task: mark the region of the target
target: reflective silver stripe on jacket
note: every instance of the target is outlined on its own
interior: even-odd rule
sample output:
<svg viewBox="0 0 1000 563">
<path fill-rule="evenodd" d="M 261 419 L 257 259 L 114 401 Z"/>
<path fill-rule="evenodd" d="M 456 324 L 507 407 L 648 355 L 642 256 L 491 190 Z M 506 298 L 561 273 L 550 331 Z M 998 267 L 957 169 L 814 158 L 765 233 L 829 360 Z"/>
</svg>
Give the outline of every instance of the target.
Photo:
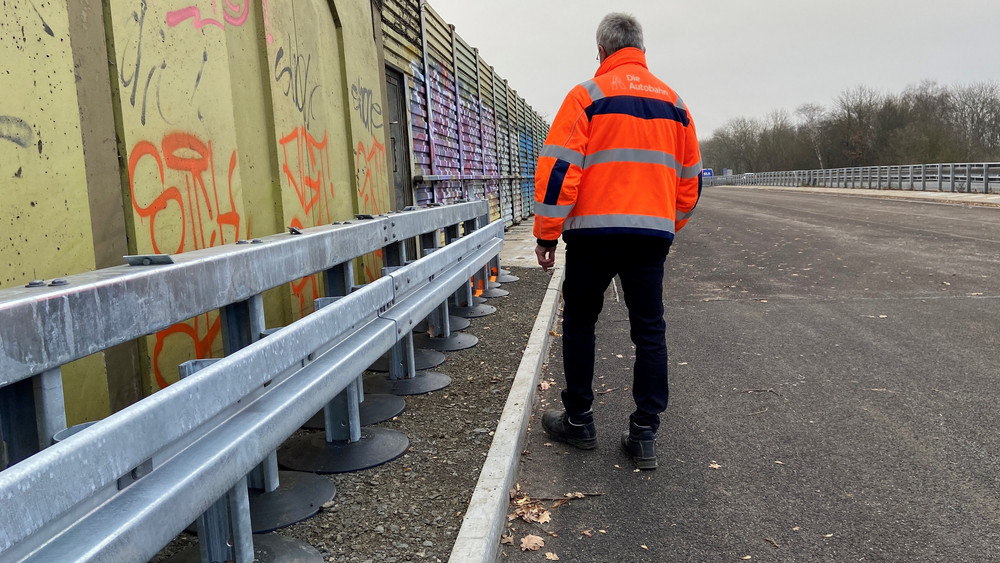
<svg viewBox="0 0 1000 563">
<path fill-rule="evenodd" d="M 597 101 L 604 98 L 605 96 L 603 92 L 594 80 L 589 80 L 585 82 L 579 85 L 583 87 L 588 91 L 592 101 Z"/>
<path fill-rule="evenodd" d="M 681 171 L 680 178 L 683 179 L 697 178 L 702 171 L 702 162 L 698 162 L 697 164 L 689 167 L 684 167 Z"/>
<path fill-rule="evenodd" d="M 587 168 L 594 165 L 616 162 L 623 162 L 653 164 L 663 165 L 673 169 L 680 175 L 680 165 L 673 155 L 665 152 L 640 149 L 609 149 L 589 154 L 585 157 L 583 167 Z"/>
<path fill-rule="evenodd" d="M 693 214 L 694 210 L 687 212 L 676 211 L 676 221 L 680 221 L 682 220 L 689 219 Z"/>
<path fill-rule="evenodd" d="M 552 218 L 564 218 L 568 217 L 574 206 L 572 205 L 552 205 L 541 203 L 536 201 L 534 205 L 534 211 L 536 216 Z"/>
<path fill-rule="evenodd" d="M 589 215 L 569 217 L 564 223 L 563 230 L 598 228 L 639 228 L 674 233 L 674 220 L 658 217 L 642 215 L 614 214 L 612 215 Z"/>
<path fill-rule="evenodd" d="M 565 147 L 554 145 L 544 145 L 544 146 L 539 156 L 557 158 L 582 168 L 584 163 L 584 155 L 578 151 L 574 151 Z"/>
</svg>

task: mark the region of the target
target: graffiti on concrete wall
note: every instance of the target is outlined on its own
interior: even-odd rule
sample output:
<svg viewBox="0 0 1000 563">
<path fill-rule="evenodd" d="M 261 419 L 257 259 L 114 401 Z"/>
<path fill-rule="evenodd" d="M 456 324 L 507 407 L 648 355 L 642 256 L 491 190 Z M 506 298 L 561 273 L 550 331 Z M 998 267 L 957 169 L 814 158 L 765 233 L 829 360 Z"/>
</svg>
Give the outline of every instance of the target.
<svg viewBox="0 0 1000 563">
<path fill-rule="evenodd" d="M 217 163 L 212 143 L 190 133 L 175 132 L 164 135 L 158 145 L 146 140 L 138 141 L 129 154 L 129 186 L 133 208 L 140 223 L 148 227 L 149 241 L 155 253 L 177 253 L 229 243 L 241 239 L 241 217 L 233 189 L 233 181 L 237 166 L 237 155 L 234 149 L 222 163 Z M 161 389 L 169 384 L 163 374 L 171 364 L 164 364 L 163 353 L 165 349 L 190 349 L 198 359 L 211 357 L 220 333 L 220 321 L 217 311 L 172 326 L 156 334 L 152 357 L 152 365 L 155 382 Z M 139 177 L 147 188 L 150 177 L 159 189 L 137 191 L 136 186 Z M 157 229 L 158 221 L 172 228 Z"/>
<path fill-rule="evenodd" d="M 163 122 L 170 124 L 177 122 L 181 116 L 166 114 L 164 100 L 169 97 L 176 98 L 181 90 L 191 90 L 186 104 L 173 104 L 174 109 L 180 107 L 193 112 L 199 120 L 203 119 L 201 110 L 195 102 L 195 96 L 202 80 L 209 55 L 205 48 L 198 59 L 189 61 L 169 61 L 163 56 L 155 57 L 144 56 L 144 47 L 149 40 L 146 19 L 148 8 L 147 0 L 143 0 L 138 11 L 131 12 L 128 34 L 118 51 L 118 80 L 122 89 L 122 102 L 140 110 L 139 117 L 141 125 L 145 126 L 150 115 L 154 110 Z M 160 28 L 151 40 L 163 42 L 167 39 L 164 29 Z"/>
<path fill-rule="evenodd" d="M 298 127 L 280 139 L 282 155 L 282 170 L 289 184 L 294 190 L 300 205 L 297 215 L 305 214 L 301 219 L 314 225 L 332 222 L 332 206 L 335 195 L 332 175 L 328 136 L 325 131 L 321 140 L 317 139 L 304 127 Z"/>
<path fill-rule="evenodd" d="M 202 17 L 202 9 L 197 5 L 192 5 L 176 10 L 168 12 L 166 16 L 167 26 L 174 27 L 189 19 L 196 30 L 200 30 L 206 26 L 213 26 L 224 30 L 227 25 L 241 26 L 246 22 L 250 8 L 249 0 L 243 0 L 242 4 L 228 0 L 221 0 L 223 5 L 221 8 L 223 21 L 217 20 L 218 12 L 216 2 L 211 0 L 211 13 L 213 17 Z"/>
<path fill-rule="evenodd" d="M 240 216 L 233 192 L 233 176 L 237 166 L 236 150 L 231 152 L 226 173 L 217 174 L 212 144 L 187 133 L 171 133 L 164 136 L 159 146 L 147 141 L 140 141 L 130 150 L 129 165 L 129 187 L 134 211 L 142 220 L 147 221 L 152 248 L 155 253 L 176 253 L 205 248 L 236 241 L 240 236 Z M 143 197 L 136 191 L 136 178 L 141 170 L 154 173 L 159 179 L 161 190 L 151 201 L 142 201 Z M 166 236 L 156 229 L 157 220 L 170 222 L 179 227 Z"/>
<path fill-rule="evenodd" d="M 30 126 L 23 120 L 17 117 L 0 115 L 0 140 L 8 141 L 22 148 L 26 148 L 34 142 L 34 135 Z"/>
<path fill-rule="evenodd" d="M 205 10 L 204 1 L 201 6 L 196 4 L 166 13 L 166 22 L 169 27 L 175 27 L 189 20 L 196 31 L 208 26 L 224 30 L 228 26 L 241 26 L 245 24 L 249 16 L 250 10 L 250 0 L 243 0 L 241 5 L 240 1 L 223 0 L 217 3 L 216 0 L 211 0 L 208 10 Z M 267 30 L 266 39 L 269 44 L 273 42 L 273 36 L 270 31 L 268 7 L 268 0 L 261 0 L 264 17 L 264 25 Z M 221 8 L 222 21 L 218 20 L 220 8 L 218 4 L 224 4 Z M 202 16 L 210 11 L 211 17 Z"/>
<path fill-rule="evenodd" d="M 274 79 L 280 91 L 293 102 L 296 108 L 302 115 L 308 129 L 315 118 L 314 104 L 316 95 L 321 91 L 321 84 L 310 80 L 310 69 L 312 62 L 312 54 L 297 53 L 290 48 L 286 53 L 285 46 L 277 48 L 273 69 Z M 292 44 L 290 36 L 287 44 Z"/>
<path fill-rule="evenodd" d="M 385 146 L 373 135 L 369 146 L 359 141 L 355 153 L 356 184 L 358 192 L 358 208 L 361 213 L 375 215 L 383 213 L 388 202 L 390 188 L 387 175 Z M 373 280 L 381 276 L 381 251 L 372 255 L 367 255 L 362 259 L 366 279 Z"/>
<path fill-rule="evenodd" d="M 35 135 L 30 126 L 22 119 L 12 116 L 0 115 L 0 141 L 5 141 L 13 144 L 22 149 L 26 149 L 34 144 Z M 23 168 L 19 166 L 16 171 L 13 171 L 13 177 L 18 178 L 22 178 Z M 38 140 L 38 149 L 40 154 L 42 149 L 42 141 Z"/>
<path fill-rule="evenodd" d="M 300 126 L 282 137 L 279 142 L 281 146 L 281 167 L 289 186 L 294 190 L 298 205 L 290 222 L 292 227 L 301 228 L 307 225 L 318 225 L 332 222 L 335 191 L 332 176 L 329 140 L 326 131 L 319 140 L 309 132 L 305 126 Z M 291 285 L 293 294 L 298 301 L 298 310 L 304 314 L 312 309 L 312 302 L 320 296 L 318 277 L 314 275 L 294 281 Z"/>
<path fill-rule="evenodd" d="M 362 84 L 360 77 L 357 82 L 351 85 L 351 91 L 352 107 L 359 117 L 368 132 L 372 132 L 383 127 L 383 112 L 381 104 L 375 98 L 376 92 Z"/>
</svg>

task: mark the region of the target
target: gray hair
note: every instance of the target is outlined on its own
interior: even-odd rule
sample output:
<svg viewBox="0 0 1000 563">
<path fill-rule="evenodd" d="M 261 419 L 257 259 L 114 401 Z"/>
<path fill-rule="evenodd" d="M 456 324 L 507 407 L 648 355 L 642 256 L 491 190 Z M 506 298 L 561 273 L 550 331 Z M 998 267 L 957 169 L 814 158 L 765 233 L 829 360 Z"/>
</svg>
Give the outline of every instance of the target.
<svg viewBox="0 0 1000 563">
<path fill-rule="evenodd" d="M 611 13 L 604 17 L 598 26 L 596 36 L 598 45 L 603 46 L 605 51 L 609 55 L 623 48 L 633 47 L 644 51 L 643 35 L 641 26 L 632 15 L 623 13 Z"/>
</svg>

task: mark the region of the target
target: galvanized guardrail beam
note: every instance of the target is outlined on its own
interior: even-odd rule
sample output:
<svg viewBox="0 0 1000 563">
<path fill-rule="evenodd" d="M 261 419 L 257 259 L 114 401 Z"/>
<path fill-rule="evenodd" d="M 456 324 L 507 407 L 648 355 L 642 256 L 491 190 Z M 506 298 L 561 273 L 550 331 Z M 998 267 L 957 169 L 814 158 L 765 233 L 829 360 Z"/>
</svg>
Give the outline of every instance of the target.
<svg viewBox="0 0 1000 563">
<path fill-rule="evenodd" d="M 1000 193 L 1000 163 L 939 163 L 935 164 L 917 164 L 766 172 L 707 177 L 702 179 L 705 186 L 732 185 L 815 186 L 845 188 L 912 190 L 926 190 L 930 187 L 935 190 L 962 193 Z"/>
<path fill-rule="evenodd" d="M 253 342 L 198 372 L 0 473 L 0 558 L 57 560 L 67 554 L 82 560 L 138 560 L 151 555 L 230 489 L 313 414 L 356 379 L 370 363 L 399 339 L 404 328 L 428 313 L 500 252 L 503 225 L 495 224 L 454 241 L 445 248 L 380 279 L 264 339 Z M 395 226 L 391 216 L 375 224 L 384 227 L 378 247 L 424 228 L 401 218 Z M 440 227 L 472 221 L 484 211 L 477 205 L 458 215 L 447 208 L 432 209 Z M 118 478 L 151 459 L 153 470 L 117 492 Z M 302 245 L 312 233 L 288 236 Z M 113 287 L 134 287 L 109 278 L 103 281 Z M 161 287 L 151 280 L 141 287 Z M 329 267 L 329 258 L 320 258 L 323 267 Z M 172 270 L 159 270 L 159 276 L 168 275 Z M 100 302 L 92 297 L 79 302 Z M 11 302 L 25 304 L 21 296 Z"/>
</svg>

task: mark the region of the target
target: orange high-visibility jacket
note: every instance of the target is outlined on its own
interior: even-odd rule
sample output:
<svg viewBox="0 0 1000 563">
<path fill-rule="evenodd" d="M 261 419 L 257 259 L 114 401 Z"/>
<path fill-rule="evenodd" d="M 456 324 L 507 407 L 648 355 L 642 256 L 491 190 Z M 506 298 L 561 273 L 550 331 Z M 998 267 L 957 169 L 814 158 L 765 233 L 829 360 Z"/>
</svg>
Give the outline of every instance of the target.
<svg viewBox="0 0 1000 563">
<path fill-rule="evenodd" d="M 534 235 L 542 246 L 554 246 L 561 233 L 566 239 L 589 234 L 621 233 L 650 235 L 672 240 L 690 216 L 700 196 L 702 163 L 694 124 L 686 107 L 677 94 L 648 70 L 644 53 L 637 48 L 624 48 L 607 57 L 594 78 L 575 87 L 567 96 L 554 120 L 539 158 L 535 176 L 535 210 Z"/>
</svg>

